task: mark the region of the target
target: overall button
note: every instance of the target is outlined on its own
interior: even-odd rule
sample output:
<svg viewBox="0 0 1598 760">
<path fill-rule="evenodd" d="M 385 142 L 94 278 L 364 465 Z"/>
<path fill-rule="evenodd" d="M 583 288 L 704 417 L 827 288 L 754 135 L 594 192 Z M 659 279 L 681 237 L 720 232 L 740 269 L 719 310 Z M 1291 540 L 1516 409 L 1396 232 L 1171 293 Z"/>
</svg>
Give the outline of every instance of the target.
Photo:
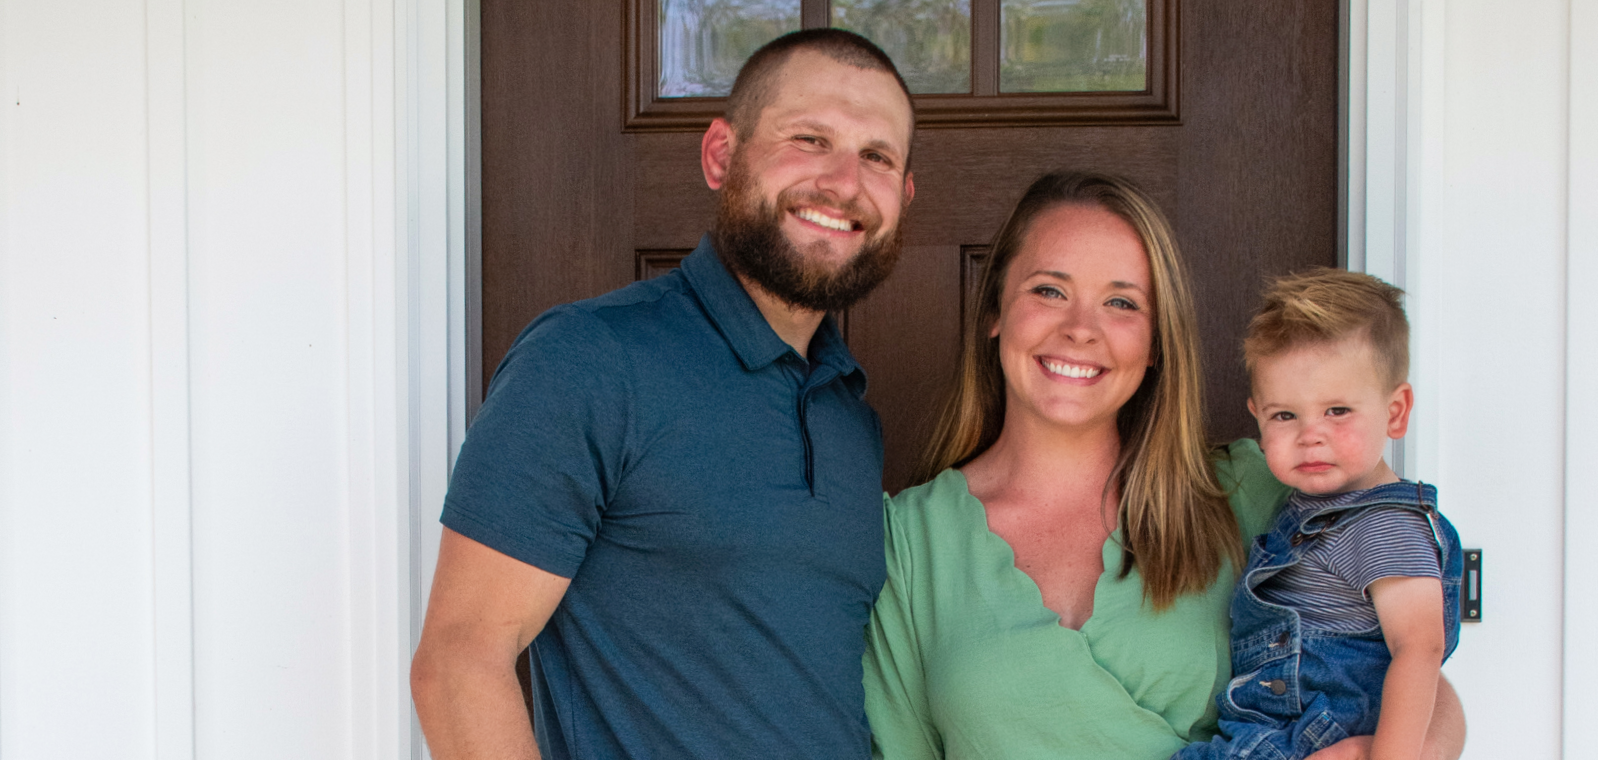
<svg viewBox="0 0 1598 760">
<path fill-rule="evenodd" d="M 1305 539 L 1305 535 L 1301 533 L 1295 533 L 1290 540 L 1290 544 L 1293 546 L 1299 546 Z"/>
<path fill-rule="evenodd" d="M 1272 679 L 1274 680 L 1260 682 L 1260 685 L 1268 688 L 1275 696 L 1283 696 L 1287 691 L 1287 687 L 1284 681 L 1280 679 Z"/>
</svg>

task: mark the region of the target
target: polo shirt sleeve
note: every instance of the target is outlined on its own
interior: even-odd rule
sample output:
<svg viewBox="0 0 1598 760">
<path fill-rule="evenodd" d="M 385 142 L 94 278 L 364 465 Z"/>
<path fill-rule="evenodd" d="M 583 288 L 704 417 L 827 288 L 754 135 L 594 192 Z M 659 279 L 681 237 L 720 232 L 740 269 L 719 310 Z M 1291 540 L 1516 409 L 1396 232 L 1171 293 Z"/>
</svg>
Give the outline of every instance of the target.
<svg viewBox="0 0 1598 760">
<path fill-rule="evenodd" d="M 603 511 L 619 480 L 631 416 L 631 378 L 622 348 L 607 325 L 589 312 L 567 305 L 544 313 L 523 332 L 497 369 L 486 398 L 465 439 L 449 485 L 441 521 L 448 528 L 508 556 L 565 578 L 574 577 L 597 533 Z"/>
</svg>

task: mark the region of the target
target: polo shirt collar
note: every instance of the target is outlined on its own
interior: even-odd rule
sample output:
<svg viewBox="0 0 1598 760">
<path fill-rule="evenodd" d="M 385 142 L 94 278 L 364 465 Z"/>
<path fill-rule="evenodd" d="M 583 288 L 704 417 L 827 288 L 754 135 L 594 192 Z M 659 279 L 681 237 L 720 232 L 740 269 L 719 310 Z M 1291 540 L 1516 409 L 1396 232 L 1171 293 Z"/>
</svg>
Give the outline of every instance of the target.
<svg viewBox="0 0 1598 760">
<path fill-rule="evenodd" d="M 726 269 L 707 233 L 692 253 L 681 262 L 681 269 L 709 318 L 723 336 L 746 370 L 754 371 L 765 367 L 794 350 L 777 335 L 736 277 Z M 832 319 L 829 315 L 822 323 L 811 342 L 810 351 L 813 361 L 830 366 L 843 377 L 861 371 L 848 349 Z"/>
</svg>

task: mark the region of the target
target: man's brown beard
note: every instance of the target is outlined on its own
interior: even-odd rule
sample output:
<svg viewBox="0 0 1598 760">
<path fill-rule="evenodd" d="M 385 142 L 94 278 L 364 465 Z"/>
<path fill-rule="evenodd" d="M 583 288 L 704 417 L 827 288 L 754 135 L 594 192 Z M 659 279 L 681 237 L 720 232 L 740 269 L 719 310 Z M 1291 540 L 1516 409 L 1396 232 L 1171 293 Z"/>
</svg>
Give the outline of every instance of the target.
<svg viewBox="0 0 1598 760">
<path fill-rule="evenodd" d="M 717 220 L 711 234 L 723 263 L 732 271 L 752 281 L 766 291 L 793 306 L 814 311 L 839 311 L 852 306 L 877 286 L 892 272 L 902 250 L 902 225 L 897 225 L 886 235 L 880 235 L 881 215 L 866 214 L 853 202 L 841 210 L 863 220 L 866 240 L 855 256 L 834 271 L 809 260 L 783 233 L 781 227 L 787 209 L 805 200 L 805 196 L 785 190 L 774 205 L 760 198 L 746 163 L 736 154 L 718 198 Z M 816 205 L 837 206 L 836 202 L 818 196 Z"/>
</svg>

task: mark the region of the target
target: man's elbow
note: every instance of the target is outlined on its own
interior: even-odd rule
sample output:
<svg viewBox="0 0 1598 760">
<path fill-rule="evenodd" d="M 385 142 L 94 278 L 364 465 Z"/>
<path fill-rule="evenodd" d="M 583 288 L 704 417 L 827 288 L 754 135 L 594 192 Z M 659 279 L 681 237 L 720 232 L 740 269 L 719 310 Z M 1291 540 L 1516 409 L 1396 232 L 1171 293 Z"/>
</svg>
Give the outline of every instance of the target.
<svg viewBox="0 0 1598 760">
<path fill-rule="evenodd" d="M 451 669 L 442 661 L 441 653 L 424 637 L 412 659 L 409 677 L 410 688 L 413 700 L 419 713 L 425 712 L 442 694 L 447 688 L 445 681 Z"/>
</svg>

